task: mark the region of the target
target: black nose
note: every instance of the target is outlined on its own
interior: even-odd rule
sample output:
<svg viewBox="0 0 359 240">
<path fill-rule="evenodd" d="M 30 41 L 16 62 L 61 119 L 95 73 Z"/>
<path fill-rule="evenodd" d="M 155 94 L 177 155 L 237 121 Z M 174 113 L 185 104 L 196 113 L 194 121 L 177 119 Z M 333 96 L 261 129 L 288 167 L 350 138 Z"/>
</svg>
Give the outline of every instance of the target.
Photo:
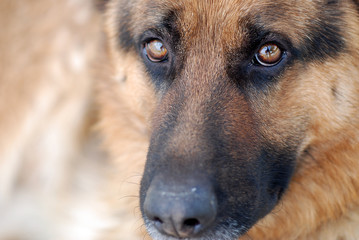
<svg viewBox="0 0 359 240">
<path fill-rule="evenodd" d="M 153 180 L 147 192 L 144 203 L 144 213 L 146 216 L 161 233 L 174 237 L 185 238 L 197 236 L 211 226 L 215 219 L 217 214 L 217 201 L 214 193 L 207 181 L 192 180 L 168 181 L 165 178 L 159 177 Z"/>
</svg>

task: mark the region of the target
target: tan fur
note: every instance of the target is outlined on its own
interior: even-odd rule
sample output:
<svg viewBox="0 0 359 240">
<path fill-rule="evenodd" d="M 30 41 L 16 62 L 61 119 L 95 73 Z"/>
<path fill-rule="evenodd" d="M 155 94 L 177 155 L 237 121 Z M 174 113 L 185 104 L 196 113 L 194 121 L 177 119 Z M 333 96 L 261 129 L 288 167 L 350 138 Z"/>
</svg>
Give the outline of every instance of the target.
<svg viewBox="0 0 359 240">
<path fill-rule="evenodd" d="M 1 0 L 0 8 L 0 115 L 0 240 L 18 239 L 41 240 L 101 239 L 131 240 L 150 239 L 145 232 L 138 206 L 139 185 L 146 158 L 157 99 L 153 87 L 136 53 L 121 50 L 117 45 L 118 8 L 116 0 L 108 2 L 104 24 L 108 46 L 104 50 L 100 18 L 91 1 L 79 0 L 54 1 L 42 0 L 37 1 Z M 286 96 L 282 100 L 264 99 L 256 107 L 258 116 L 267 121 L 261 132 L 270 141 L 281 143 L 281 137 L 300 127 L 302 111 L 311 112 L 310 129 L 301 149 L 311 146 L 310 155 L 301 155 L 298 169 L 284 198 L 276 208 L 249 231 L 243 239 L 352 240 L 359 239 L 359 58 L 359 17 L 351 2 L 346 0 L 344 4 L 345 20 L 349 25 L 344 36 L 350 44 L 347 51 L 322 63 L 310 63 L 305 72 L 298 75 L 289 73 L 276 89 L 276 94 Z M 158 13 L 170 8 L 182 9 L 183 19 L 203 19 L 190 24 L 186 21 L 181 22 L 182 35 L 190 36 L 185 44 L 189 47 L 198 46 L 198 51 L 191 52 L 190 59 L 201 59 L 198 54 L 221 61 L 221 56 L 213 55 L 209 49 L 215 48 L 221 39 L 226 39 L 226 48 L 221 51 L 230 51 L 238 41 L 244 41 L 245 32 L 235 37 L 230 32 L 242 30 L 233 12 L 241 12 L 243 17 L 252 17 L 265 6 L 280 6 L 289 10 L 271 28 L 287 33 L 298 44 L 307 36 L 305 24 L 318 14 L 315 8 L 316 1 L 289 1 L 251 0 L 163 1 L 151 1 Z M 145 13 L 145 7 L 150 1 L 144 0 L 138 2 L 132 13 L 131 31 L 139 33 L 159 19 L 160 15 Z M 222 70 L 212 62 L 198 62 L 187 74 L 196 74 L 204 80 L 206 76 L 196 70 L 198 66 L 205 65 L 210 69 Z M 197 38 L 197 31 L 202 31 L 207 40 L 216 35 L 218 42 L 206 41 L 208 51 L 202 52 L 204 40 Z M 334 84 L 341 94 L 337 99 L 340 108 L 333 105 L 331 88 Z M 192 124 L 200 124 L 201 118 L 183 116 L 193 120 Z M 258 21 L 267 22 L 272 16 L 263 15 Z M 112 161 L 102 152 L 101 145 L 105 146 Z M 190 82 L 192 87 L 202 89 L 198 82 Z M 205 28 L 206 24 L 219 27 L 214 29 Z M 196 114 L 196 109 L 189 106 L 189 110 Z M 95 93 L 98 106 L 93 105 Z M 96 117 L 99 106 L 100 122 Z M 302 106 L 295 105 L 299 98 Z"/>
<path fill-rule="evenodd" d="M 267 125 L 273 128 L 262 128 L 264 136 L 276 142 L 281 141 L 279 137 L 286 133 L 291 134 L 291 129 L 300 127 L 301 119 L 299 112 L 309 111 L 312 115 L 310 132 L 301 147 L 303 151 L 307 146 L 311 145 L 311 155 L 303 156 L 288 192 L 276 209 L 253 228 L 243 239 L 359 239 L 357 210 L 359 202 L 359 178 L 357 172 L 359 168 L 359 121 L 358 117 L 359 95 L 359 45 L 358 16 L 350 2 L 345 2 L 345 17 L 350 26 L 345 33 L 345 37 L 350 44 L 350 50 L 333 59 L 329 59 L 325 64 L 311 63 L 304 74 L 294 76 L 288 75 L 280 86 L 277 86 L 277 94 L 287 96 L 280 102 L 274 102 L 268 99 L 265 105 L 257 106 L 258 114 L 269 120 Z M 200 36 L 195 34 L 203 27 L 196 25 L 205 23 L 219 27 L 200 35 L 202 39 L 198 40 L 194 37 L 185 44 L 193 46 L 207 38 L 203 34 L 208 34 L 208 39 L 212 39 L 210 34 L 215 32 L 219 39 L 229 31 L 235 31 L 238 27 L 232 20 L 230 12 L 239 12 L 251 15 L 265 5 L 273 4 L 274 1 L 229 1 L 155 1 L 158 11 L 162 9 L 182 9 L 181 14 L 191 14 L 181 18 L 205 19 L 203 23 L 193 21 L 189 26 L 185 21 L 181 27 L 186 36 Z M 142 75 L 147 77 L 138 59 L 132 57 L 131 52 L 123 55 L 116 45 L 116 1 L 112 1 L 109 7 L 107 26 L 116 78 L 120 79 L 127 75 L 126 82 L 120 83 L 119 93 L 111 98 L 122 99 L 126 93 L 126 117 L 135 117 L 134 122 L 143 121 L 150 118 L 151 104 L 153 97 L 147 98 L 142 86 L 150 81 L 144 76 L 142 82 L 137 78 Z M 272 27 L 280 32 L 284 29 L 289 36 L 306 36 L 305 22 L 319 14 L 312 5 L 302 1 L 276 1 L 273 7 L 277 4 L 290 10 Z M 134 32 L 140 32 L 156 20 L 156 15 L 148 15 L 144 12 L 146 1 L 142 1 L 134 11 L 131 25 L 135 27 Z M 121 152 L 118 147 L 121 140 L 129 137 L 122 132 L 121 119 L 115 126 L 111 124 L 111 129 L 116 128 L 116 134 L 108 135 L 108 144 L 117 158 L 122 159 L 129 155 L 128 151 Z M 330 88 L 333 84 L 341 90 L 340 108 L 333 106 Z M 142 87 L 132 100 L 128 100 L 128 92 L 135 84 Z M 109 123 L 111 114 L 119 119 L 118 112 L 107 110 L 102 121 Z M 144 134 L 142 140 L 147 147 L 146 140 L 149 136 L 146 130 L 141 130 Z M 226 39 L 228 48 L 239 39 Z M 133 109 L 141 115 L 127 114 L 128 109 Z M 104 96 L 101 92 L 104 108 L 109 108 Z M 208 41 L 208 49 L 217 47 Z M 291 102 L 298 102 L 298 98 L 303 106 L 297 106 Z M 139 165 L 143 164 L 143 159 L 136 159 Z M 301 39 L 295 37 L 296 44 L 300 44 Z M 206 66 L 207 63 L 199 63 L 198 66 Z M 261 21 L 266 22 L 265 15 Z M 142 24 L 144 16 L 147 20 Z M 299 8 L 303 12 L 296 12 Z M 213 69 L 208 66 L 204 69 Z M 136 90 L 130 90 L 131 94 Z M 291 116 L 297 116 L 294 120 Z"/>
<path fill-rule="evenodd" d="M 330 60 L 325 64 L 321 66 L 313 64 L 308 74 L 302 76 L 303 81 L 296 80 L 304 85 L 295 87 L 302 89 L 303 104 L 313 105 L 305 100 L 313 101 L 312 97 L 315 96 L 320 103 L 312 109 L 313 118 L 310 137 L 306 141 L 314 148 L 311 155 L 301 160 L 299 168 L 292 181 L 289 191 L 273 213 L 262 220 L 248 235 L 254 238 L 284 239 L 358 239 L 359 235 L 358 225 L 356 209 L 359 202 L 359 178 L 357 173 L 359 154 L 359 144 L 358 139 L 359 121 L 357 117 L 359 101 L 358 78 L 359 74 L 358 53 L 358 18 L 354 18 L 352 10 L 348 10 L 347 18 L 353 19 L 350 21 L 351 27 L 347 29 L 347 36 L 351 43 L 350 56 L 344 54 L 338 58 Z M 344 93 L 340 100 L 342 104 L 339 109 L 332 105 L 332 97 L 327 89 L 334 82 Z M 278 105 L 282 110 L 290 106 L 292 100 L 301 96 L 289 96 L 284 103 L 288 106 Z M 317 79 L 316 86 L 304 80 L 309 79 L 312 75 Z M 268 232 L 266 228 L 276 228 L 274 232 Z M 274 113 L 278 114 L 281 110 L 272 108 Z M 326 71 L 331 68 L 336 70 Z M 343 86 L 354 86 L 349 88 Z"/>
</svg>

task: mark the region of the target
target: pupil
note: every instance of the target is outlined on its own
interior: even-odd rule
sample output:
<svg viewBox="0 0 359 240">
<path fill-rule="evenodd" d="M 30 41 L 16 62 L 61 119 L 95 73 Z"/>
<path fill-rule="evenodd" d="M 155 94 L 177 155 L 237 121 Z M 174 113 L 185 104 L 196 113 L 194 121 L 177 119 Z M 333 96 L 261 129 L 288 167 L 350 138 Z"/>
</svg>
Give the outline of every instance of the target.
<svg viewBox="0 0 359 240">
<path fill-rule="evenodd" d="M 266 52 L 268 55 L 272 55 L 275 51 L 275 47 L 273 46 L 267 46 L 266 48 Z"/>
<path fill-rule="evenodd" d="M 145 47 L 144 49 L 145 53 L 146 54 L 148 59 L 153 62 L 160 62 L 164 60 L 167 55 L 167 50 L 162 42 L 158 40 L 153 40 L 149 42 L 148 42 Z"/>
<path fill-rule="evenodd" d="M 157 51 L 162 52 L 163 48 L 163 46 L 161 42 L 156 41 L 154 44 L 156 46 L 154 46 Z"/>
<path fill-rule="evenodd" d="M 277 45 L 273 44 L 265 44 L 267 45 L 263 45 L 259 51 L 255 56 L 257 60 L 261 65 L 268 66 L 272 66 L 276 64 L 280 60 L 282 53 L 281 55 L 281 51 Z"/>
</svg>

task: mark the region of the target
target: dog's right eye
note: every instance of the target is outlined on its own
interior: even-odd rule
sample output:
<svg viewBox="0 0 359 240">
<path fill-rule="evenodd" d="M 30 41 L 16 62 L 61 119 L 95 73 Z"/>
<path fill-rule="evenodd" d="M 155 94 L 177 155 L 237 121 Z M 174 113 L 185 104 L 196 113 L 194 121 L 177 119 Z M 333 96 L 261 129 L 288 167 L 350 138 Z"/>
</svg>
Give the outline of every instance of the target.
<svg viewBox="0 0 359 240">
<path fill-rule="evenodd" d="M 157 39 L 155 39 L 145 43 L 144 50 L 147 57 L 150 61 L 157 63 L 157 62 L 161 62 L 167 59 L 168 51 L 166 47 L 164 46 L 163 42 Z"/>
</svg>

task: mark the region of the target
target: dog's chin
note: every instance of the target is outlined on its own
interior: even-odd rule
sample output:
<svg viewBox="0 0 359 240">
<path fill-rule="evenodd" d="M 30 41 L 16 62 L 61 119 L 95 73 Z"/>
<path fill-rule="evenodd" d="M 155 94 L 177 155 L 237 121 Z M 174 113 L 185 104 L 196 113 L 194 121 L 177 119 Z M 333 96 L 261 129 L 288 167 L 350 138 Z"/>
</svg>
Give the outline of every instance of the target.
<svg viewBox="0 0 359 240">
<path fill-rule="evenodd" d="M 189 238 L 178 238 L 165 235 L 159 232 L 154 226 L 152 222 L 148 221 L 148 219 L 144 219 L 147 230 L 149 234 L 153 240 L 220 240 L 238 240 L 239 237 L 243 235 L 247 232 L 248 228 L 244 226 L 240 226 L 235 220 L 228 220 L 223 224 L 219 224 L 211 229 L 203 233 L 197 237 Z"/>
</svg>

